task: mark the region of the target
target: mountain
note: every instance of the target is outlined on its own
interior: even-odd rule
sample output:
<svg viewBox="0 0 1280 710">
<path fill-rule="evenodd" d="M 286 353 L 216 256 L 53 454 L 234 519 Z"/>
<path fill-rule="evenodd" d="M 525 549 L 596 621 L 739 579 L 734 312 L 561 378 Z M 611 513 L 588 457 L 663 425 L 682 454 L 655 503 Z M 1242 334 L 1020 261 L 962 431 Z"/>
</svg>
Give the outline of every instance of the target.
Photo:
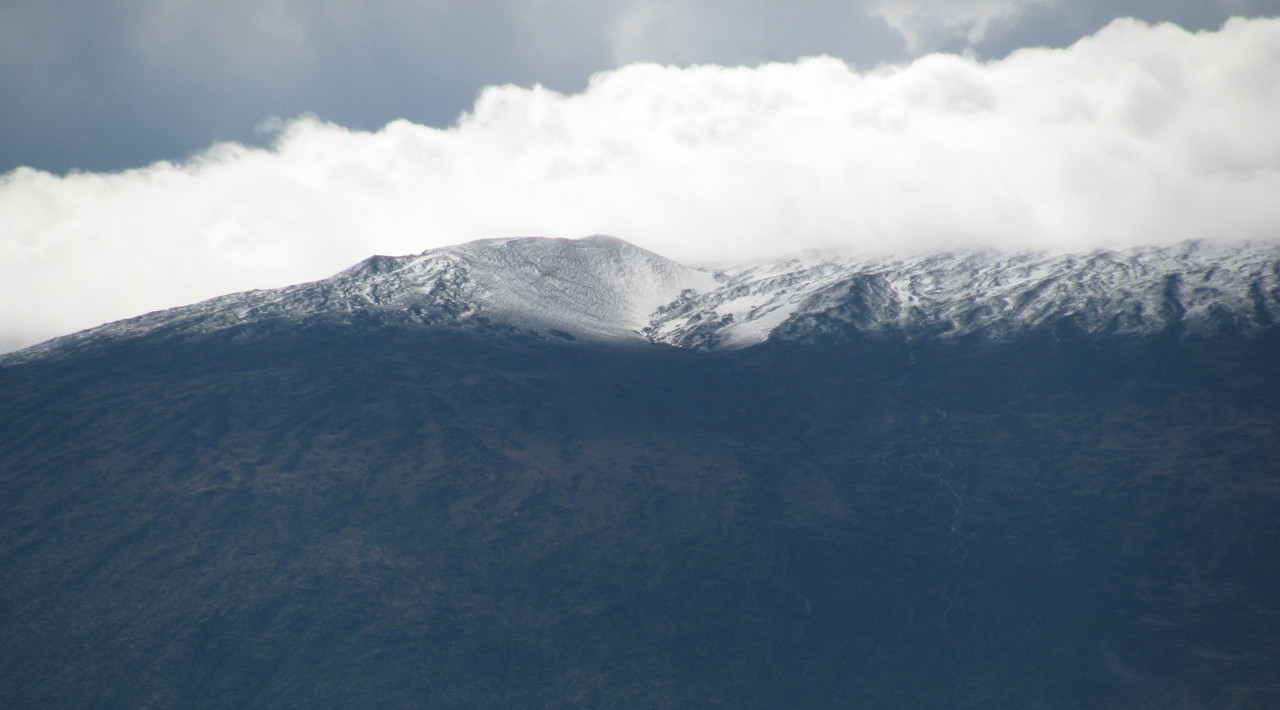
<svg viewBox="0 0 1280 710">
<path fill-rule="evenodd" d="M 375 257 L 323 282 L 229 296 L 101 327 L 0 357 L 0 707 L 459 707 L 1272 708 L 1280 701 L 1280 334 L 1280 247 L 1200 244 L 1075 255 L 972 253 L 872 259 L 825 253 L 737 269 L 692 269 L 613 238 L 488 240 L 406 257 Z"/>
<path fill-rule="evenodd" d="M 37 356 L 60 348 L 153 335 L 189 336 L 220 331 L 256 330 L 319 322 L 348 325 L 358 321 L 405 325 L 465 324 L 481 328 L 496 326 L 607 341 L 634 338 L 633 327 L 645 321 L 646 315 L 686 289 L 707 289 L 714 285 L 714 277 L 610 237 L 598 236 L 580 240 L 528 238 L 483 240 L 406 257 L 375 256 L 329 279 L 281 289 L 241 293 L 111 324 L 29 349 L 18 358 Z"/>
<path fill-rule="evenodd" d="M 1170 247 L 1073 255 L 977 253 L 930 255 L 906 259 L 866 259 L 819 253 L 772 264 L 732 269 L 694 269 L 611 237 L 597 236 L 579 240 L 529 238 L 484 240 L 403 257 L 376 256 L 327 280 L 280 289 L 242 293 L 103 326 L 45 343 L 8 358 L 12 362 L 93 343 L 153 335 L 188 336 L 221 331 L 250 331 L 318 322 L 346 325 L 361 321 L 401 325 L 448 325 L 515 330 L 599 342 L 643 341 L 697 349 L 749 347 L 769 339 L 803 339 L 834 331 L 909 338 L 1005 337 L 1061 326 L 1086 334 L 1128 336 L 1175 332 L 1203 336 L 1255 334 L 1273 328 L 1280 313 L 1280 248 L 1267 242 L 1229 246 L 1192 242 Z"/>
</svg>

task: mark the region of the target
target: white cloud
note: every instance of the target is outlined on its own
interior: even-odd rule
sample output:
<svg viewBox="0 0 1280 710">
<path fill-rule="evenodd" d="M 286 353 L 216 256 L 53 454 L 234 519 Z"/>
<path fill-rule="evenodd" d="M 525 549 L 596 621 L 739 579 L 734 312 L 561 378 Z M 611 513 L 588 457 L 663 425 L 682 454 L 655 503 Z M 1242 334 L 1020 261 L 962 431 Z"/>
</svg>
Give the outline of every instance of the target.
<svg viewBox="0 0 1280 710">
<path fill-rule="evenodd" d="M 840 247 L 877 251 L 981 245 L 1056 249 L 1164 243 L 1190 238 L 1272 238 L 1280 226 L 1280 134 L 1273 129 L 1280 106 L 1280 20 L 1232 20 L 1219 32 L 1197 33 L 1123 20 L 1065 50 L 1024 50 L 989 64 L 953 55 L 931 55 L 904 66 L 860 72 L 825 57 L 753 68 L 630 66 L 596 76 L 584 92 L 566 96 L 541 88 L 489 87 L 459 124 L 444 131 L 399 120 L 376 132 L 353 131 L 305 117 L 288 123 L 270 150 L 219 144 L 186 164 L 162 163 L 121 173 L 53 175 L 23 168 L 0 178 L 0 346 L 10 348 L 110 320 L 228 292 L 323 277 L 373 253 L 407 253 L 474 238 L 530 234 L 568 237 L 608 232 L 677 258 L 701 262 L 762 257 L 805 248 Z"/>
</svg>

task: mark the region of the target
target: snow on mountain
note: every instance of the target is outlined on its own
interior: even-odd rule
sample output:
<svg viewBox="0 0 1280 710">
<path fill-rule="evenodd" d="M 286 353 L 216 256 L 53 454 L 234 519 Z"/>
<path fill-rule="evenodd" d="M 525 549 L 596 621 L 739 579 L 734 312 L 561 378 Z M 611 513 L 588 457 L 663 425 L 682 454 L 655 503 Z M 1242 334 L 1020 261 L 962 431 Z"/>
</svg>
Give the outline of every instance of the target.
<svg viewBox="0 0 1280 710">
<path fill-rule="evenodd" d="M 686 347 L 741 347 L 770 338 L 799 339 L 834 330 L 867 334 L 896 334 L 909 339 L 974 335 L 995 339 L 1040 326 L 1065 325 L 1091 334 L 1134 335 L 1173 331 L 1198 334 L 1247 333 L 1275 325 L 1280 315 L 1280 244 L 1224 245 L 1190 242 L 1179 245 L 1073 255 L 985 252 L 874 259 L 815 256 L 725 273 L 719 289 L 688 294 L 656 311 L 645 334 L 655 341 Z"/>
<path fill-rule="evenodd" d="M 590 339 L 634 338 L 653 312 L 685 290 L 708 291 L 716 287 L 715 275 L 685 266 L 612 237 L 596 236 L 581 240 L 543 239 L 510 239 L 473 242 L 440 250 L 464 264 L 471 279 L 464 298 L 491 319 L 519 327 L 544 331 L 552 328 Z"/>
<path fill-rule="evenodd" d="M 600 341 L 643 340 L 637 331 L 647 323 L 647 315 L 685 290 L 710 291 L 716 283 L 714 274 L 688 267 L 612 237 L 594 236 L 578 240 L 523 238 L 481 240 L 403 257 L 374 256 L 328 279 L 289 287 L 232 294 L 188 306 L 151 313 L 52 340 L 1 358 L 0 362 L 22 360 L 104 339 L 115 340 L 151 334 L 180 336 L 238 328 L 276 327 L 281 324 L 325 321 L 339 323 L 373 319 L 390 323 L 496 325 L 558 336 Z"/>
<path fill-rule="evenodd" d="M 528 238 L 483 240 L 402 257 L 375 256 L 326 280 L 279 289 L 246 292 L 110 324 L 60 338 L 0 359 L 12 362 L 105 339 L 119 339 L 149 334 L 182 335 L 306 322 L 353 323 L 357 321 L 494 326 L 591 341 L 646 341 L 696 349 L 745 347 L 771 338 L 804 339 L 825 333 L 899 336 L 906 338 L 974 336 L 995 339 L 1043 326 L 1064 326 L 1099 335 L 1248 333 L 1275 326 L 1280 315 L 1280 245 L 1255 243 L 1234 246 L 1194 242 L 1179 245 L 1073 255 L 983 252 L 927 255 L 907 258 L 862 258 L 816 253 L 773 264 L 715 271 L 688 267 L 613 237 L 595 236 L 579 240 Z"/>
</svg>

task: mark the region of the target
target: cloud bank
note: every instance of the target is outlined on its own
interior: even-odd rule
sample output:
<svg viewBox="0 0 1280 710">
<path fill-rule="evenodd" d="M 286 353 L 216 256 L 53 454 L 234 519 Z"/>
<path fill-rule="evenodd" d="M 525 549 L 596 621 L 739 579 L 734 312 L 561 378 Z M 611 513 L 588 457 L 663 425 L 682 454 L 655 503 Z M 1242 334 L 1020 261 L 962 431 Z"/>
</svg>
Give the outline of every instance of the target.
<svg viewBox="0 0 1280 710">
<path fill-rule="evenodd" d="M 307 112 L 351 128 L 373 130 L 398 117 L 441 128 L 452 124 L 485 85 L 541 84 L 566 93 L 581 92 L 591 74 L 634 63 L 752 65 L 829 55 L 864 69 L 943 51 L 996 60 L 1027 46 L 1065 47 L 1124 16 L 1152 23 L 1171 22 L 1191 31 L 1219 28 L 1229 16 L 1280 16 L 1280 0 L 951 0 L 644 0 L 263 0 L 175 1 L 3 0 L 0 11 L 0 173 L 22 165 L 55 171 L 124 169 L 163 159 L 182 159 L 220 139 L 262 145 L 252 128 L 269 116 L 294 116 Z"/>
<path fill-rule="evenodd" d="M 541 87 L 488 87 L 456 125 L 443 130 L 398 120 L 375 132 L 358 131 L 306 117 L 280 123 L 270 149 L 220 143 L 184 164 L 162 163 L 123 172 L 52 174 L 25 168 L 0 176 L 0 349 L 11 349 L 98 323 L 242 289 L 275 286 L 323 277 L 373 253 L 403 254 L 476 238 L 519 235 L 574 236 L 608 232 L 675 258 L 704 263 L 763 258 L 813 247 L 877 252 L 982 246 L 1063 249 L 1167 243 L 1188 239 L 1272 239 L 1280 232 L 1280 49 L 1280 19 L 1234 19 L 1213 33 L 1123 19 L 1065 49 L 1024 49 L 995 62 L 939 53 L 896 66 L 861 72 L 832 57 L 753 67 L 631 65 L 594 76 L 584 91 L 567 96 Z"/>
</svg>

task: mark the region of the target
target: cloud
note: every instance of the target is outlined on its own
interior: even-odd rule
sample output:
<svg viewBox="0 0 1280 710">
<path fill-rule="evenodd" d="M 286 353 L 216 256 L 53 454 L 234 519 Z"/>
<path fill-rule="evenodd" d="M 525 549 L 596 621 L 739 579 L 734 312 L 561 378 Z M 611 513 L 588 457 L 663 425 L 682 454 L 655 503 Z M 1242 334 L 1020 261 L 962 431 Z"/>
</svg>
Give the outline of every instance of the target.
<svg viewBox="0 0 1280 710">
<path fill-rule="evenodd" d="M 314 112 L 347 125 L 373 129 L 398 116 L 442 126 L 452 123 L 485 84 L 541 82 L 567 90 L 579 89 L 593 70 L 611 66 L 606 37 L 607 14 L 585 0 L 489 0 L 479 3 L 450 0 L 225 0 L 215 3 L 162 0 L 92 3 L 75 0 L 6 0 L 0 6 L 0 111 L 0 169 L 25 164 L 57 170 L 135 166 L 155 159 L 184 157 L 218 139 L 253 140 L 252 128 L 268 116 Z"/>
<path fill-rule="evenodd" d="M 766 0 L 644 0 L 621 4 L 610 18 L 609 45 L 616 65 L 643 62 L 684 65 L 703 63 L 730 65 L 792 60 L 802 56 L 831 55 L 865 66 L 908 58 L 902 35 L 878 17 L 870 16 L 860 0 L 811 0 L 801 3 Z"/>
<path fill-rule="evenodd" d="M 1163 2 L 1144 0 L 1018 0 L 1015 11 L 987 15 L 980 34 L 959 40 L 951 30 L 966 29 L 962 22 L 949 28 L 925 15 L 916 49 L 926 51 L 937 49 L 970 50 L 983 57 L 1002 57 L 1022 46 L 1066 46 L 1083 37 L 1094 34 L 1117 18 L 1135 18 L 1152 24 L 1171 23 L 1191 31 L 1218 29 L 1230 17 L 1260 17 L 1280 15 L 1280 3 L 1275 0 L 1207 0 L 1196 2 Z M 1011 7 L 1015 0 L 972 0 L 977 3 L 992 2 Z M 886 2 L 911 1 L 916 0 L 882 0 Z"/>
<path fill-rule="evenodd" d="M 871 15 L 884 18 L 889 25 L 901 33 L 913 50 L 929 49 L 944 44 L 947 37 L 963 36 L 967 43 L 975 44 L 984 40 L 993 21 L 1010 19 L 1018 14 L 1029 4 L 1053 4 L 1054 0 L 953 0 L 944 4 L 929 0 L 871 0 L 868 9 Z"/>
<path fill-rule="evenodd" d="M 445 244 L 492 236 L 614 234 L 673 257 L 698 263 L 763 258 L 807 248 L 842 248 L 874 252 L 979 246 L 1060 249 L 1164 243 L 1193 238 L 1275 238 L 1280 228 L 1280 141 L 1274 126 L 1280 102 L 1280 20 L 1231 20 L 1220 31 L 1199 33 L 1124 19 L 1066 49 L 1027 49 L 995 62 L 937 53 L 906 64 L 861 72 L 832 57 L 748 67 L 631 65 L 597 75 L 576 95 L 509 85 L 486 88 L 469 113 L 445 130 L 397 120 L 376 131 L 358 131 L 306 117 L 285 122 L 270 149 L 223 143 L 184 163 L 161 163 L 123 172 L 56 175 L 23 168 L 0 177 L 0 347 L 10 348 L 121 317 L 247 288 L 277 286 L 325 276 L 373 253 L 406 254 Z"/>
<path fill-rule="evenodd" d="M 3 0 L 0 9 L 0 172 L 23 164 L 54 171 L 122 169 L 162 159 L 182 159 L 218 140 L 259 141 L 251 129 L 268 117 L 311 113 L 348 127 L 373 130 L 398 117 L 441 128 L 452 124 L 485 85 L 538 83 L 565 92 L 580 92 L 591 75 L 632 63 L 748 65 L 820 55 L 838 57 L 862 69 L 907 61 L 933 51 L 972 52 L 983 58 L 999 58 L 1023 46 L 1066 46 L 1124 15 L 1151 22 L 1170 21 L 1190 30 L 1215 29 L 1230 15 L 1280 14 L 1280 0 L 1198 0 L 1192 3 L 1145 0 L 817 0 L 545 0 L 266 0 L 85 2 L 81 0 Z"/>
</svg>

